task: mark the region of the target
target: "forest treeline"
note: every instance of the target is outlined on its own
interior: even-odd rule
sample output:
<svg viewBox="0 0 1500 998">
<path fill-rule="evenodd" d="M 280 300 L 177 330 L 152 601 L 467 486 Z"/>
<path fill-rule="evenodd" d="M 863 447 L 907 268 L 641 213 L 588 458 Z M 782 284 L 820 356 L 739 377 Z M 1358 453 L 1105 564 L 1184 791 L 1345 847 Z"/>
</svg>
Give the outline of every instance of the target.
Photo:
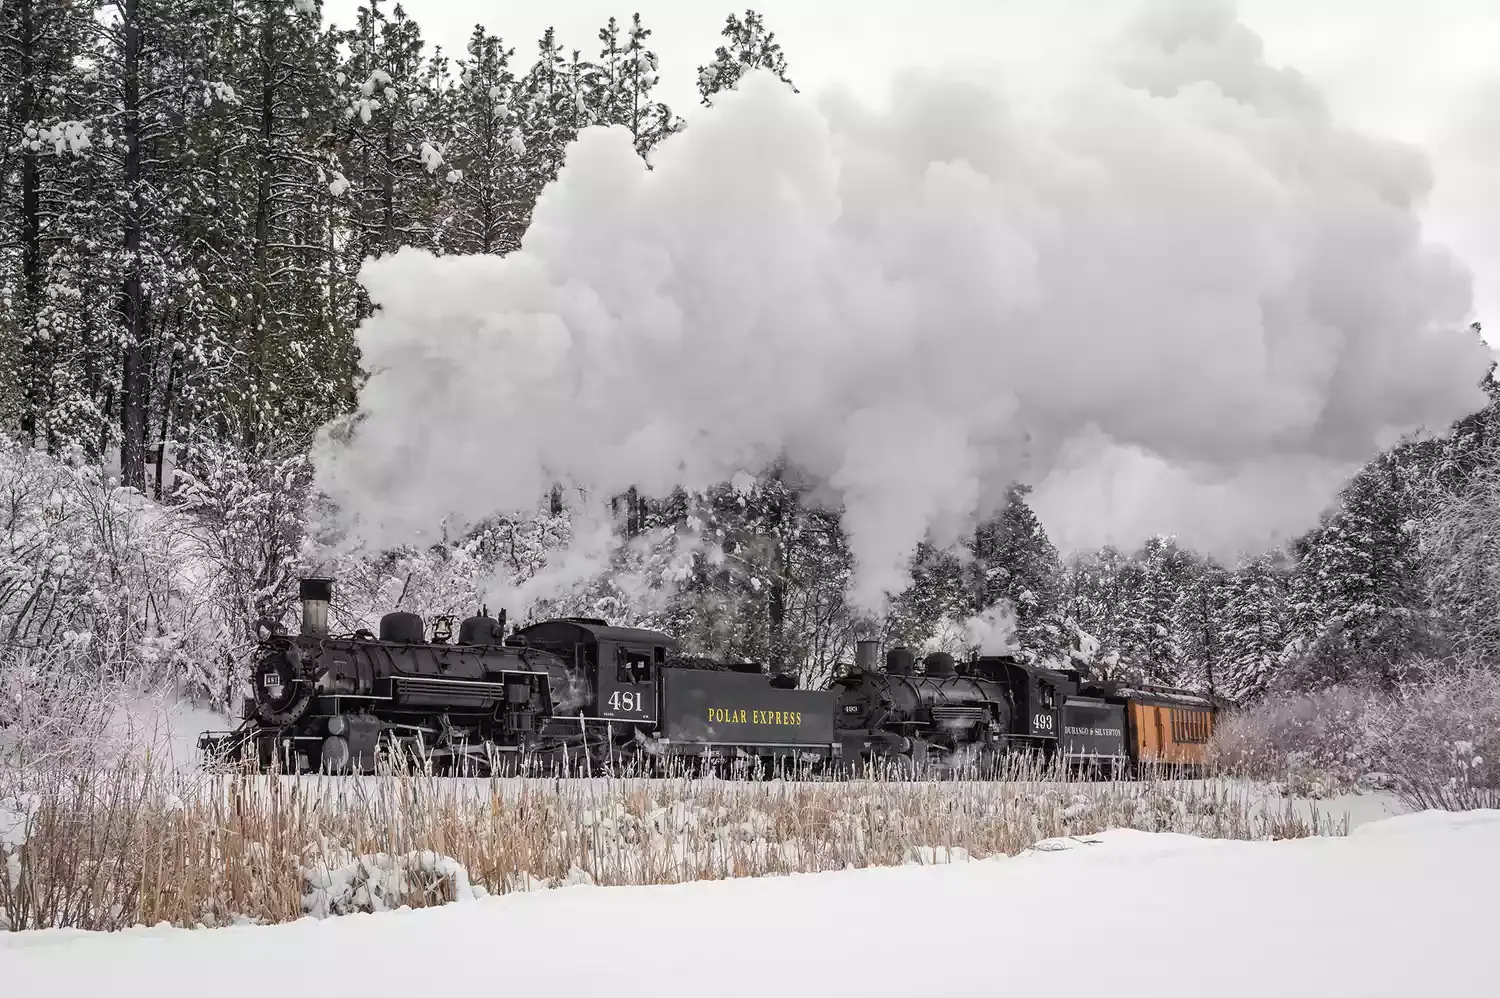
<svg viewBox="0 0 1500 998">
<path fill-rule="evenodd" d="M 7 437 L 61 458 L 119 468 L 124 483 L 244 540 L 233 596 L 245 619 L 288 611 L 302 528 L 276 493 L 307 487 L 305 453 L 314 430 L 353 408 L 361 376 L 352 333 L 371 307 L 356 277 L 362 260 L 414 245 L 442 254 L 507 253 L 518 247 L 538 194 L 557 173 L 566 144 L 589 124 L 623 125 L 644 158 L 684 120 L 656 96 L 662 70 L 641 14 L 607 21 L 592 39 L 515 40 L 476 26 L 462 54 L 440 52 L 402 7 L 370 0 L 346 29 L 326 24 L 317 0 L 8 0 L 0 8 L 0 426 Z M 793 469 L 776 469 L 751 488 L 725 484 L 703 495 L 618 496 L 619 531 L 633 542 L 615 556 L 614 570 L 538 606 L 666 626 L 702 652 L 751 658 L 819 682 L 850 655 L 854 637 L 873 628 L 886 643 L 973 644 L 962 625 L 1002 604 L 1014 607 L 1018 647 L 1033 658 L 1086 660 L 1102 672 L 1192 686 L 1235 698 L 1359 679 L 1393 684 L 1413 660 L 1482 651 L 1498 625 L 1487 542 L 1497 413 L 1494 403 L 1443 438 L 1406 442 L 1378 457 L 1349 482 L 1321 524 L 1287 548 L 1221 565 L 1165 538 L 1062 560 L 1028 505 L 1024 486 L 956 552 L 919 551 L 911 583 L 881 621 L 863 620 L 844 600 L 852 565 L 836 512 L 805 505 Z M 527 520 L 500 518 L 444 551 L 390 554 L 379 570 L 403 575 L 396 598 L 422 602 L 414 575 L 438 579 L 459 550 L 468 565 L 504 565 L 518 583 L 534 576 L 569 532 L 567 496 L 556 492 Z M 694 75 L 705 104 L 751 67 L 768 67 L 790 85 L 792 73 L 775 35 L 754 10 L 726 17 L 721 45 L 698 65 L 665 68 Z M 0 590 L 10 640 L 80 631 L 63 612 L 32 628 L 46 572 L 32 567 L 28 582 Z M 7 564 L 31 566 L 32 551 L 12 543 Z M 8 522 L 29 522 L 17 500 Z"/>
</svg>

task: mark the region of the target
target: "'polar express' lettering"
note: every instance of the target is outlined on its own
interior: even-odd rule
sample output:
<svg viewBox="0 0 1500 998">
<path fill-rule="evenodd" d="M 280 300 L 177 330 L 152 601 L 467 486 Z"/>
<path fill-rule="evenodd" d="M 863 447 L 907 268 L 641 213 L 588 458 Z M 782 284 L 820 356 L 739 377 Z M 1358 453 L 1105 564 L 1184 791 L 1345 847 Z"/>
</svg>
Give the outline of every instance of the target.
<svg viewBox="0 0 1500 998">
<path fill-rule="evenodd" d="M 723 708 L 708 708 L 708 719 L 710 723 L 729 723 L 780 726 L 800 726 L 802 722 L 801 711 L 727 709 Z"/>
</svg>

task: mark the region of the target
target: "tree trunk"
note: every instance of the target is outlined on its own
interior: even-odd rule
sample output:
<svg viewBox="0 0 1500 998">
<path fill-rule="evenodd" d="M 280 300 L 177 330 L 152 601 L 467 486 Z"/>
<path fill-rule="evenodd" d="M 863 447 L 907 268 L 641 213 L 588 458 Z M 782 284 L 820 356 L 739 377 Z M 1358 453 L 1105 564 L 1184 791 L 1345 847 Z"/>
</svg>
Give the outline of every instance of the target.
<svg viewBox="0 0 1500 998">
<path fill-rule="evenodd" d="M 387 110 L 391 117 L 385 132 L 383 175 L 382 180 L 382 255 L 394 252 L 396 248 L 394 175 L 396 154 L 394 128 L 394 107 Z"/>
<path fill-rule="evenodd" d="M 35 444 L 48 408 L 47 394 L 51 381 L 51 351 L 39 333 L 38 320 L 42 297 L 42 256 L 40 244 L 40 173 L 37 153 L 27 145 L 21 152 L 21 195 L 22 305 L 19 310 L 26 333 L 22 376 L 25 388 L 20 428 L 28 444 Z M 34 0 L 19 0 L 19 88 L 16 110 L 17 123 L 22 127 L 38 118 L 36 77 L 38 73 L 37 58 L 38 30 Z"/>
<path fill-rule="evenodd" d="M 125 147 L 124 188 L 127 194 L 123 222 L 123 247 L 127 266 L 121 290 L 121 311 L 123 350 L 120 403 L 121 469 L 124 485 L 145 491 L 145 444 L 149 381 L 144 348 L 147 306 L 144 293 L 141 258 L 141 185 L 143 160 L 140 106 L 140 71 L 141 39 L 137 0 L 123 0 L 124 76 L 122 116 Z"/>
<path fill-rule="evenodd" d="M 253 448 L 258 439 L 259 423 L 257 408 L 261 400 L 264 377 L 269 275 L 268 264 L 269 229 L 272 176 L 272 149 L 276 93 L 275 22 L 277 3 L 262 2 L 259 50 L 261 77 L 261 103 L 257 146 L 257 183 L 253 244 L 254 272 L 251 282 L 251 310 L 246 326 L 249 334 L 247 375 L 241 410 L 243 444 L 248 449 Z"/>
<path fill-rule="evenodd" d="M 169 346 L 167 377 L 162 401 L 160 425 L 161 429 L 157 447 L 156 459 L 155 495 L 158 500 L 163 499 L 164 483 L 164 471 L 169 442 L 173 435 L 171 417 L 178 372 L 180 365 L 180 355 L 175 346 Z M 180 333 L 183 323 L 182 309 L 178 309 L 178 328 Z"/>
</svg>

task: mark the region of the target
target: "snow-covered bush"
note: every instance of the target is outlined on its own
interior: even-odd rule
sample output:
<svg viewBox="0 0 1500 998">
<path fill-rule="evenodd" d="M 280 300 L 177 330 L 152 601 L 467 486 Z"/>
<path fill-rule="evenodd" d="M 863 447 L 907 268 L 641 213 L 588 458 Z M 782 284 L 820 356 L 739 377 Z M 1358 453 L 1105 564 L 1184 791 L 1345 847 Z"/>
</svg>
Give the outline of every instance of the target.
<svg viewBox="0 0 1500 998">
<path fill-rule="evenodd" d="M 1392 786 L 1407 804 L 1416 808 L 1464 809 L 1500 806 L 1500 671 L 1470 662 L 1432 664 L 1423 670 L 1422 681 L 1400 688 L 1395 694 L 1382 700 L 1374 718 L 1379 765 L 1390 774 Z"/>
<path fill-rule="evenodd" d="M 151 659 L 149 639 L 158 636 L 163 620 L 160 591 L 175 555 L 173 531 L 156 529 L 139 494 L 111 486 L 95 467 L 71 461 L 58 461 L 8 441 L 0 441 L 0 648 L 67 648 L 99 668 L 118 670 Z"/>
<path fill-rule="evenodd" d="M 1253 709 L 1221 716 L 1212 747 L 1215 762 L 1222 769 L 1246 776 L 1285 781 L 1295 794 L 1321 795 L 1355 787 L 1368 775 L 1374 746 L 1369 716 L 1375 701 L 1374 694 L 1365 688 L 1345 686 L 1305 695 L 1264 700 Z"/>
<path fill-rule="evenodd" d="M 92 758 L 103 737 L 118 702 L 107 691 L 118 688 L 114 684 L 100 683 L 95 675 L 75 667 L 77 663 L 65 648 L 49 649 L 22 647 L 0 648 L 0 764 L 34 770 L 49 764 L 76 766 Z"/>
<path fill-rule="evenodd" d="M 266 616 L 294 628 L 298 578 L 328 572 L 338 580 L 330 621 L 338 631 L 375 626 L 381 613 L 397 608 L 465 616 L 497 588 L 515 590 L 543 572 L 551 554 L 571 540 L 568 511 L 493 521 L 454 543 L 419 550 L 331 555 L 308 539 L 311 468 L 305 452 L 252 454 L 207 439 L 195 441 L 164 503 L 113 483 L 99 467 L 0 441 L 0 730 L 26 724 L 8 735 L 11 747 L 31 746 L 96 729 L 106 710 L 84 707 L 165 688 L 231 713 L 244 691 L 256 621 Z M 554 601 L 532 600 L 539 611 L 590 612 L 600 602 L 586 575 L 573 590 L 543 584 L 531 587 Z"/>
<path fill-rule="evenodd" d="M 0 441 L 0 742 L 26 758 L 62 757 L 92 740 L 124 700 L 166 689 L 222 704 L 232 702 L 255 614 L 295 594 L 296 557 L 301 534 L 299 503 L 305 500 L 305 458 L 247 461 L 227 449 L 202 446 L 194 450 L 193 475 L 184 475 L 171 502 L 157 503 L 108 479 L 100 468 L 68 456 L 60 460 L 8 441 Z"/>
<path fill-rule="evenodd" d="M 175 683 L 207 652 L 206 607 L 193 578 L 194 546 L 177 514 L 107 480 L 99 469 L 68 456 L 60 461 L 8 441 L 0 441 L 0 743 L 27 756 L 66 754 L 92 737 L 120 690 L 150 690 Z"/>
<path fill-rule="evenodd" d="M 261 618 L 285 619 L 296 600 L 298 578 L 308 570 L 302 552 L 312 468 L 303 452 L 249 456 L 229 446 L 206 440 L 194 446 L 190 468 L 178 472 L 179 482 L 173 492 L 172 516 L 192 545 L 191 562 L 186 568 L 206 610 L 203 635 L 209 639 L 187 663 L 181 679 L 193 696 L 228 706 L 234 704 L 246 659 L 254 644 L 254 623 Z"/>
<path fill-rule="evenodd" d="M 1272 698 L 1220 720 L 1211 749 L 1215 764 L 1224 772 L 1285 782 L 1290 793 L 1315 796 L 1375 786 L 1392 788 L 1412 807 L 1460 808 L 1491 806 L 1500 799 L 1500 671 L 1476 662 L 1415 663 L 1407 679 L 1390 691 L 1373 687 L 1341 686 L 1313 693 Z"/>
<path fill-rule="evenodd" d="M 357 912 L 375 912 L 391 910 L 404 906 L 425 906 L 446 901 L 462 902 L 485 896 L 485 889 L 471 886 L 468 873 L 463 865 L 450 857 L 428 850 L 415 850 L 399 855 L 380 853 L 355 856 L 324 843 L 299 869 L 307 889 L 302 898 L 303 909 L 312 917 L 320 918 Z"/>
</svg>

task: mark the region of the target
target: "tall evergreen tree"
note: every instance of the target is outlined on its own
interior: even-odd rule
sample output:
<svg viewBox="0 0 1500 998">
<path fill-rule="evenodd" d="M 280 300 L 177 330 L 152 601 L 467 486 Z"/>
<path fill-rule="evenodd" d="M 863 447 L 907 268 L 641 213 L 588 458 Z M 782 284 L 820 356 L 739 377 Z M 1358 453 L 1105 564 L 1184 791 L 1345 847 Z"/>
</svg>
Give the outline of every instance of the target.
<svg viewBox="0 0 1500 998">
<path fill-rule="evenodd" d="M 1230 623 L 1227 607 L 1233 588 L 1233 576 L 1212 561 L 1192 566 L 1185 583 L 1179 592 L 1175 615 L 1181 659 L 1177 680 L 1180 685 L 1216 694 L 1223 691 L 1228 660 L 1227 651 Z"/>
<path fill-rule="evenodd" d="M 16 0 L 0 5 L 0 181 L 0 301 L 4 314 L 0 325 L 0 414 L 9 410 L 23 439 L 57 449 L 60 434 L 54 416 L 59 403 L 59 364 L 67 347 L 48 312 L 49 257 L 61 233 L 56 223 L 57 201 L 46 190 L 57 183 L 58 166 L 76 154 L 92 128 L 68 120 L 76 113 L 80 80 L 76 64 L 96 29 L 90 5 L 58 0 Z"/>
<path fill-rule="evenodd" d="M 1061 657 L 1068 640 L 1058 614 L 1062 577 L 1062 564 L 1042 525 L 1025 500 L 1031 489 L 1021 484 L 1011 488 L 1000 514 L 977 527 L 970 547 L 969 584 L 973 597 L 971 613 L 979 614 L 1005 599 L 1014 609 L 1017 625 L 1017 639 L 1024 654 L 1037 659 Z"/>
<path fill-rule="evenodd" d="M 504 46 L 500 38 L 477 26 L 468 43 L 468 58 L 461 64 L 455 97 L 455 139 L 451 161 L 457 171 L 452 246 L 457 252 L 505 254 L 519 247 L 526 220 L 525 181 L 521 159 L 524 151 L 516 81 L 509 62 L 515 51 Z"/>
<path fill-rule="evenodd" d="M 1389 684 L 1398 677 L 1400 662 L 1419 647 L 1430 647 L 1435 636 L 1424 592 L 1415 516 L 1419 515 L 1423 488 L 1420 469 L 1408 461 L 1409 455 L 1399 448 L 1374 459 L 1343 489 L 1337 509 L 1325 517 L 1323 523 L 1297 542 L 1298 566 L 1292 582 L 1292 628 L 1290 681 L 1306 685 L 1374 678 Z"/>
<path fill-rule="evenodd" d="M 543 188 L 555 178 L 562 164 L 565 147 L 578 135 L 573 125 L 577 119 L 577 97 L 572 88 L 573 73 L 552 28 L 548 27 L 537 44 L 537 58 L 520 82 L 519 91 L 523 141 L 520 146 L 526 186 L 527 218 Z"/>
<path fill-rule="evenodd" d="M 1288 636 L 1288 583 L 1286 572 L 1271 554 L 1243 561 L 1235 573 L 1226 610 L 1228 621 L 1224 650 L 1225 672 L 1221 687 L 1223 695 L 1240 700 L 1253 700 L 1266 692 L 1274 680 Z"/>
<path fill-rule="evenodd" d="M 637 150 L 644 156 L 660 139 L 682 128 L 682 123 L 665 104 L 654 100 L 651 94 L 659 81 L 657 56 L 647 45 L 652 30 L 643 26 L 639 13 L 635 14 L 624 37 L 613 17 L 599 33 L 601 48 L 595 78 L 595 92 L 591 102 L 595 109 L 595 121 L 600 124 L 625 126 L 634 137 Z"/>
<path fill-rule="evenodd" d="M 1107 545 L 1097 551 L 1074 556 L 1066 572 L 1061 601 L 1062 613 L 1072 632 L 1069 636 L 1070 649 L 1079 654 L 1083 653 L 1081 632 L 1097 644 L 1092 665 L 1099 669 L 1107 669 L 1109 662 L 1118 660 L 1122 643 L 1122 626 L 1126 584 L 1131 578 L 1127 572 L 1128 560 L 1117 548 Z"/>
<path fill-rule="evenodd" d="M 714 60 L 698 69 L 698 86 L 703 104 L 710 105 L 714 94 L 734 88 L 745 73 L 756 68 L 768 69 L 797 92 L 790 78 L 784 54 L 774 32 L 766 30 L 762 14 L 748 8 L 743 19 L 733 14 L 728 15 L 721 35 L 727 40 L 717 48 Z"/>
<path fill-rule="evenodd" d="M 1191 559 L 1171 538 L 1155 536 L 1143 546 L 1120 576 L 1124 599 L 1121 609 L 1121 652 L 1127 664 L 1146 681 L 1171 684 L 1177 681 L 1182 661 L 1182 650 L 1176 625 L 1175 612 L 1180 595 L 1190 577 Z"/>
<path fill-rule="evenodd" d="M 430 245 L 438 195 L 450 171 L 444 163 L 442 129 L 433 127 L 433 109 L 441 106 L 441 94 L 434 91 L 434 79 L 423 56 L 424 44 L 419 27 L 397 3 L 388 19 L 374 0 L 359 9 L 356 27 L 346 38 L 350 54 L 343 70 L 346 88 L 345 129 L 341 132 L 343 172 L 356 208 L 356 233 L 348 247 L 357 259 L 382 256 L 404 245 Z M 368 303 L 361 303 L 360 316 L 368 314 Z"/>
</svg>

